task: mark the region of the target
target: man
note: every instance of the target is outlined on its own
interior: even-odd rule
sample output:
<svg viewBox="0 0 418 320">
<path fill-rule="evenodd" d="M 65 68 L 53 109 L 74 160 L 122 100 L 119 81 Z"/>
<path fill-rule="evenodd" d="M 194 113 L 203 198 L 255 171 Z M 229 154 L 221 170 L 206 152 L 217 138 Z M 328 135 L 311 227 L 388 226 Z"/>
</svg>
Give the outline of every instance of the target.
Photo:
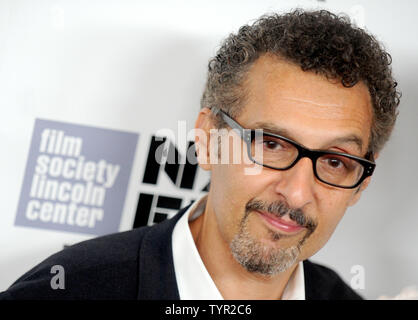
<svg viewBox="0 0 418 320">
<path fill-rule="evenodd" d="M 373 37 L 351 25 L 348 20 L 325 11 L 306 12 L 297 10 L 288 14 L 263 16 L 252 25 L 242 27 L 237 34 L 230 35 L 210 62 L 207 82 L 196 124 L 196 150 L 200 168 L 211 171 L 211 182 L 208 194 L 180 212 L 173 218 L 152 227 L 147 227 L 86 241 L 55 254 L 27 273 L 1 295 L 6 299 L 308 299 L 361 299 L 334 271 L 307 260 L 328 241 L 347 208 L 357 202 L 370 181 L 378 154 L 389 137 L 395 122 L 400 95 L 391 74 L 390 57 Z M 57 265 L 65 269 L 65 289 L 53 290 L 51 268 Z M 229 139 L 242 141 L 242 148 L 228 144 Z M 238 156 L 242 161 L 224 161 Z M 218 135 L 213 135 L 214 129 L 220 129 Z"/>
</svg>

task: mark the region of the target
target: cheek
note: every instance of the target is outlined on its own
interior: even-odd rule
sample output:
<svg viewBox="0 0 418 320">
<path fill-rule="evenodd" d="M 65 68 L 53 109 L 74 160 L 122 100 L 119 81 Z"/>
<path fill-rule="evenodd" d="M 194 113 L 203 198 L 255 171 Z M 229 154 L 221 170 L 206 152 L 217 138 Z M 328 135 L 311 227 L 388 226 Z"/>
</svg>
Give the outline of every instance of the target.
<svg viewBox="0 0 418 320">
<path fill-rule="evenodd" d="M 240 177 L 233 173 L 229 165 L 218 165 L 213 167 L 211 178 L 211 189 L 213 200 L 214 215 L 216 219 L 216 223 L 220 232 L 225 240 L 230 240 L 233 227 L 236 223 L 237 215 L 241 215 L 240 205 L 242 201 L 243 191 L 241 187 Z"/>
<path fill-rule="evenodd" d="M 245 206 L 250 200 L 259 196 L 267 187 L 269 182 L 264 175 L 245 175 L 243 165 L 233 164 L 235 165 L 218 165 L 213 167 L 211 181 L 211 190 L 213 198 L 213 203 L 217 224 L 225 240 L 230 241 L 239 229 L 240 223 L 245 214 Z"/>
<path fill-rule="evenodd" d="M 347 208 L 346 200 L 345 202 L 344 199 L 337 199 L 335 196 L 333 197 L 330 195 L 327 199 L 322 202 L 320 206 L 320 218 L 323 225 L 332 232 L 333 232 L 336 227 L 343 216 Z"/>
<path fill-rule="evenodd" d="M 323 197 L 317 199 L 317 212 L 316 216 L 318 224 L 316 229 L 306 244 L 305 251 L 303 255 L 307 258 L 313 255 L 325 245 L 331 237 L 346 211 L 347 207 L 347 203 L 349 198 L 348 193 L 344 192 L 337 192 L 333 191 L 332 194 L 324 194 Z"/>
</svg>

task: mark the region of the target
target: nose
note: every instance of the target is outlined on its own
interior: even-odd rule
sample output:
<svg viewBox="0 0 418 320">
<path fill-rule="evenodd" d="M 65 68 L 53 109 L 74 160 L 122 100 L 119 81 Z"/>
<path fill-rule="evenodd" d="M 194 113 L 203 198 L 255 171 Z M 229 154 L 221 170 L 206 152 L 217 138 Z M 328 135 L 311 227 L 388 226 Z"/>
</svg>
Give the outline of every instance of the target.
<svg viewBox="0 0 418 320">
<path fill-rule="evenodd" d="M 285 171 L 282 171 L 277 182 L 275 190 L 276 192 L 281 194 L 286 200 L 289 206 L 293 208 L 302 208 L 313 201 L 314 195 L 314 189 L 315 179 L 312 161 L 308 158 L 302 158 L 291 168 Z"/>
</svg>

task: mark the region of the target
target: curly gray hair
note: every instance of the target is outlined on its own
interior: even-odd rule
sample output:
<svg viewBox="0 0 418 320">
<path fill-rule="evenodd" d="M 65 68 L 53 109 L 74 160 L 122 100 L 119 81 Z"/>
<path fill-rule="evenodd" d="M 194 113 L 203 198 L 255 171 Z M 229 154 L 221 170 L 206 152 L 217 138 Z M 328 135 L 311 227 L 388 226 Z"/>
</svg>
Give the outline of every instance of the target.
<svg viewBox="0 0 418 320">
<path fill-rule="evenodd" d="M 216 55 L 209 62 L 206 86 L 201 101 L 201 107 L 217 107 L 236 117 L 240 114 L 247 98 L 245 92 L 244 84 L 248 71 L 254 62 L 263 54 L 270 53 L 299 65 L 303 71 L 309 71 L 325 76 L 329 79 L 338 79 L 346 87 L 351 87 L 362 80 L 367 86 L 370 94 L 373 107 L 373 119 L 368 151 L 374 153 L 379 152 L 390 137 L 398 114 L 397 108 L 399 104 L 401 95 L 396 89 L 397 83 L 393 78 L 390 66 L 392 61 L 390 56 L 373 36 L 363 30 L 352 25 L 348 17 L 344 16 L 338 16 L 325 10 L 315 11 L 305 11 L 298 9 L 283 15 L 276 14 L 264 15 L 251 25 L 246 25 L 240 28 L 237 34 L 231 34 L 222 44 Z M 225 123 L 217 116 L 214 120 L 218 128 L 225 127 Z"/>
</svg>

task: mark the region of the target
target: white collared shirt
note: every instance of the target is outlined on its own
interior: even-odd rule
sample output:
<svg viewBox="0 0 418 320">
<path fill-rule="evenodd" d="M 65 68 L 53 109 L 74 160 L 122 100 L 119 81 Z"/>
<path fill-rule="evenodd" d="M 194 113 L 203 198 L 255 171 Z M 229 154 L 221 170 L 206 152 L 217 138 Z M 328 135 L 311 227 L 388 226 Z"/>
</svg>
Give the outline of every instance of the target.
<svg viewBox="0 0 418 320">
<path fill-rule="evenodd" d="M 206 205 L 207 195 L 205 195 L 188 208 L 188 209 L 176 224 L 173 232 L 172 239 L 173 259 L 176 279 L 180 297 L 181 300 L 223 300 L 223 298 L 207 270 L 200 256 L 194 241 L 189 225 L 189 221 L 192 221 L 203 213 Z M 282 296 L 282 300 L 305 300 L 305 289 L 304 280 L 303 263 L 301 261 L 292 274 L 285 288 Z"/>
</svg>

